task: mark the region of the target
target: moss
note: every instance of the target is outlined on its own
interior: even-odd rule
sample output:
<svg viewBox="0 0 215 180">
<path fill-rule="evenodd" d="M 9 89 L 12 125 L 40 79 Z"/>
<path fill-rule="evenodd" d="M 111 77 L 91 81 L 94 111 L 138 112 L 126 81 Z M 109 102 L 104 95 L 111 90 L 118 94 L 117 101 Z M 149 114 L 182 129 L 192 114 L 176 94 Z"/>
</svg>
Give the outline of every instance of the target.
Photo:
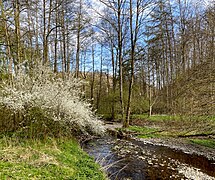
<svg viewBox="0 0 215 180">
<path fill-rule="evenodd" d="M 76 141 L 71 139 L 48 139 L 47 141 L 35 140 L 26 140 L 14 139 L 5 137 L 0 139 L 0 154 L 1 158 L 0 163 L 0 179 L 65 179 L 74 179 L 89 180 L 87 179 L 99 180 L 106 179 L 104 173 L 100 169 L 99 165 L 95 163 L 93 159 L 86 154 L 80 147 Z"/>
</svg>

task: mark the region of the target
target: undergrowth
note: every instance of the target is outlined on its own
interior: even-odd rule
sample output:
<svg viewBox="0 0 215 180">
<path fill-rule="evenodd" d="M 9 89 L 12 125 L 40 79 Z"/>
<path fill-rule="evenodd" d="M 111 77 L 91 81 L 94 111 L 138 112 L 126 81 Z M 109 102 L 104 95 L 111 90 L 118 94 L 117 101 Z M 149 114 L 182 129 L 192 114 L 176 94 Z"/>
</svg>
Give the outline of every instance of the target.
<svg viewBox="0 0 215 180">
<path fill-rule="evenodd" d="M 38 138 L 50 136 L 55 137 L 71 135 L 88 134 L 102 134 L 104 131 L 102 124 L 97 118 L 92 110 L 91 105 L 88 101 L 82 98 L 82 93 L 81 89 L 84 83 L 79 79 L 73 78 L 71 74 L 67 74 L 64 78 L 57 74 L 52 72 L 50 68 L 40 65 L 35 65 L 35 67 L 31 69 L 21 68 L 14 74 L 12 80 L 2 82 L 0 85 L 0 132 L 20 132 L 21 135 L 29 138 Z"/>
</svg>

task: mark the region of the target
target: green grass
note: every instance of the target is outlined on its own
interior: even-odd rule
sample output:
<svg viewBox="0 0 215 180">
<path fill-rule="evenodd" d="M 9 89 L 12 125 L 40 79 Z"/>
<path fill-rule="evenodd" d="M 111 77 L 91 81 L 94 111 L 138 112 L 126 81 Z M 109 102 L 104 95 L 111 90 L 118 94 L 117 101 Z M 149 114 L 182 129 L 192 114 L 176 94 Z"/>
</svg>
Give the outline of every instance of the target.
<svg viewBox="0 0 215 180">
<path fill-rule="evenodd" d="M 149 117 L 148 118 L 148 114 L 132 114 L 131 116 L 131 120 L 134 119 L 140 119 L 145 120 L 158 121 L 163 120 L 161 121 L 166 120 L 172 120 L 179 119 L 179 116 L 167 115 L 153 115 Z M 111 118 L 111 114 L 104 114 L 100 116 L 103 117 L 101 118 L 108 120 L 112 119 Z M 120 120 L 122 119 L 121 114 L 116 114 L 115 117 L 116 120 Z"/>
<path fill-rule="evenodd" d="M 23 140 L 12 138 L 4 137 L 0 139 L 0 179 L 38 179 L 63 179 L 86 180 L 90 179 L 95 180 L 99 180 L 106 179 L 104 173 L 100 169 L 99 165 L 94 162 L 93 158 L 90 157 L 83 151 L 75 140 L 67 139 L 49 139 L 45 141 L 39 140 Z"/>
<path fill-rule="evenodd" d="M 189 141 L 192 143 L 200 145 L 211 148 L 215 148 L 215 141 L 211 139 L 190 139 Z"/>
<path fill-rule="evenodd" d="M 176 120 L 181 118 L 179 116 L 167 115 L 153 115 L 149 117 L 148 114 L 133 114 L 131 117 L 131 119 L 140 119 L 144 120 L 157 121 L 173 120 Z"/>
<path fill-rule="evenodd" d="M 158 132 L 157 134 L 158 129 L 154 128 L 143 127 L 135 126 L 129 126 L 128 130 L 135 132 L 139 133 L 138 134 L 137 137 L 142 138 L 152 138 L 159 137 L 161 136 Z"/>
<path fill-rule="evenodd" d="M 131 119 L 140 119 L 145 120 L 158 121 L 175 120 L 210 120 L 215 121 L 215 116 L 189 116 L 187 115 L 188 116 L 183 115 L 185 116 L 179 115 L 158 115 L 160 114 L 153 115 L 149 117 L 148 114 L 133 114 L 131 117 Z"/>
<path fill-rule="evenodd" d="M 164 115 L 156 114 L 149 117 L 148 114 L 144 113 L 146 114 L 132 114 L 131 116 L 131 120 L 136 119 L 144 120 L 157 121 L 162 121 L 179 120 L 193 120 L 197 119 L 202 120 L 208 119 L 206 120 L 215 120 L 215 116 L 188 116 L 176 115 L 172 115 L 162 114 Z M 100 116 L 103 117 L 101 118 L 108 120 L 112 119 L 111 118 L 111 114 L 104 114 Z M 122 118 L 120 114 L 116 114 L 115 116 L 116 120 L 118 120 L 122 119 Z"/>
<path fill-rule="evenodd" d="M 162 136 L 156 133 L 152 134 L 145 134 L 139 135 L 136 137 L 145 139 L 150 138 L 159 138 Z"/>
<path fill-rule="evenodd" d="M 140 133 L 145 133 L 143 134 L 148 133 L 146 134 L 151 133 L 157 131 L 157 129 L 153 128 L 144 127 L 134 126 L 129 126 L 129 128 L 128 129 L 132 131 Z"/>
<path fill-rule="evenodd" d="M 161 138 L 175 137 L 182 136 L 186 137 L 186 136 L 203 134 L 207 135 L 215 133 L 214 128 L 215 130 L 215 116 L 196 116 L 198 115 L 193 116 L 183 115 L 184 116 L 176 115 L 154 115 L 148 118 L 148 114 L 133 114 L 131 117 L 131 122 L 137 126 L 130 126 L 128 129 L 132 131 L 136 132 L 136 135 L 141 138 Z M 155 126 L 158 129 L 154 129 Z"/>
</svg>

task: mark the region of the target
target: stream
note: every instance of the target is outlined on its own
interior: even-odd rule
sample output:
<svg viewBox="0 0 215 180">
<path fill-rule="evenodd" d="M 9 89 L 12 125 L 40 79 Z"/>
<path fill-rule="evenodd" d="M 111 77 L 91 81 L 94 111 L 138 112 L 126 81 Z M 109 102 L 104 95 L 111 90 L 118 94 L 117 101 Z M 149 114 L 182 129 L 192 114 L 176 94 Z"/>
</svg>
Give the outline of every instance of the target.
<svg viewBox="0 0 215 180">
<path fill-rule="evenodd" d="M 88 154 L 94 157 L 95 161 L 99 163 L 107 174 L 109 179 L 114 180 L 133 180 L 156 179 L 154 180 L 163 179 L 192 179 L 196 180 L 200 179 L 209 180 L 215 180 L 215 161 L 209 160 L 205 157 L 193 154 L 188 154 L 183 152 L 179 150 L 175 150 L 167 147 L 154 145 L 147 143 L 143 141 L 131 140 L 127 140 L 117 139 L 109 136 L 98 139 L 94 139 L 86 143 L 83 148 Z"/>
</svg>

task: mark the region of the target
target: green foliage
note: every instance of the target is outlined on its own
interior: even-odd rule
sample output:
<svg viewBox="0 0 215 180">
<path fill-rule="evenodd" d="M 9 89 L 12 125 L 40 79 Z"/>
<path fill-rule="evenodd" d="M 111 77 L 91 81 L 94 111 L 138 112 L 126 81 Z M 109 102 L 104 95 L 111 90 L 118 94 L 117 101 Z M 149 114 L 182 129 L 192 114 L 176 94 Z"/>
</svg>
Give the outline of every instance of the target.
<svg viewBox="0 0 215 180">
<path fill-rule="evenodd" d="M 0 58 L 0 83 L 5 80 L 8 80 L 9 79 L 9 75 L 6 70 L 6 68 L 3 64 L 5 63 L 3 62 L 4 60 Z M 1 89 L 1 85 L 0 87 Z"/>
<path fill-rule="evenodd" d="M 94 163 L 93 159 L 86 154 L 78 145 L 75 140 L 67 139 L 47 139 L 46 141 L 36 140 L 27 140 L 4 137 L 0 139 L 0 153 L 1 157 L 0 164 L 0 179 L 53 179 L 75 179 L 86 180 L 90 179 L 97 180 L 101 180 L 105 179 L 105 175 L 99 168 L 98 164 Z"/>
<path fill-rule="evenodd" d="M 24 138 L 44 138 L 49 136 L 50 137 L 70 136 L 75 135 L 75 132 L 71 132 L 71 129 L 66 129 L 63 124 L 58 121 L 53 121 L 52 118 L 47 115 L 43 112 L 43 110 L 38 107 L 33 107 L 28 109 L 27 111 L 23 112 L 14 113 L 12 110 L 5 107 L 0 107 L 1 111 L 0 112 L 0 132 L 6 133 L 10 133 L 14 136 L 16 136 Z"/>
<path fill-rule="evenodd" d="M 107 95 L 104 90 L 103 92 L 102 90 L 102 93 L 99 105 L 98 110 L 97 109 L 98 114 L 103 115 L 105 115 L 103 116 L 110 114 L 111 116 L 112 111 L 112 107 L 114 103 L 115 115 L 116 115 L 120 113 L 121 112 L 120 108 L 121 108 L 119 100 L 119 93 L 117 89 L 117 93 L 114 94 L 112 90 L 110 90 L 110 91 Z M 95 103 L 96 105 L 96 100 Z"/>
<path fill-rule="evenodd" d="M 105 116 L 105 117 L 108 116 L 107 119 L 111 119 L 109 117 L 111 116 L 112 110 L 112 106 L 114 103 L 114 109 L 116 117 L 117 120 L 122 119 L 120 118 L 118 119 L 117 114 L 120 114 L 121 112 L 120 97 L 119 91 L 119 87 L 116 87 L 116 91 L 114 94 L 113 89 L 110 88 L 108 93 L 106 92 L 107 88 L 105 83 L 104 83 L 102 88 L 101 97 L 99 102 L 99 106 L 97 110 L 98 114 Z M 141 114 L 147 112 L 149 108 L 148 107 L 148 102 L 145 96 L 139 96 L 139 90 L 136 86 L 138 85 L 134 86 L 134 87 L 131 104 L 131 114 Z M 124 103 L 125 109 L 127 108 L 128 94 L 128 88 L 125 82 L 124 84 L 123 94 L 124 98 Z M 96 107 L 97 101 L 97 94 L 96 94 L 98 90 L 96 89 L 95 88 L 94 101 L 94 107 Z M 89 91 L 89 89 L 91 87 L 86 87 L 88 88 L 86 91 Z M 88 92 L 88 96 L 89 96 L 89 92 Z"/>
<path fill-rule="evenodd" d="M 149 107 L 148 106 L 148 101 L 144 98 L 146 97 L 141 96 L 140 97 L 136 97 L 132 99 L 131 108 L 133 114 L 141 114 L 148 111 Z"/>
</svg>

